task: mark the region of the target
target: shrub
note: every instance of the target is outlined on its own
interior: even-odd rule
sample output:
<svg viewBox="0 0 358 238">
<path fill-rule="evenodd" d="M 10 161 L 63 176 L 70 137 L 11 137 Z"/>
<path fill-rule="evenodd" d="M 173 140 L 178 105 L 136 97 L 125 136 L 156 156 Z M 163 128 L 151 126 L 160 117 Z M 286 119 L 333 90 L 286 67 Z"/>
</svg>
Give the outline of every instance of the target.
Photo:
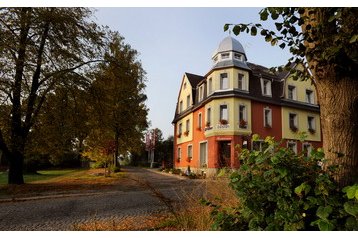
<svg viewBox="0 0 358 238">
<path fill-rule="evenodd" d="M 318 164 L 324 163 L 324 155 L 321 149 L 312 151 L 309 157 L 302 155 L 296 155 L 290 150 L 282 147 L 269 136 L 265 141 L 269 145 L 264 151 L 250 151 L 243 149 L 240 156 L 242 163 L 238 171 L 232 173 L 230 177 L 230 186 L 235 190 L 240 202 L 239 206 L 233 207 L 221 207 L 208 202 L 208 205 L 214 206 L 212 213 L 215 221 L 212 228 L 216 230 L 340 230 L 358 230 L 358 224 L 358 185 L 345 188 L 343 194 L 334 182 L 329 173 L 323 170 Z M 335 168 L 329 168 L 332 173 Z"/>
</svg>

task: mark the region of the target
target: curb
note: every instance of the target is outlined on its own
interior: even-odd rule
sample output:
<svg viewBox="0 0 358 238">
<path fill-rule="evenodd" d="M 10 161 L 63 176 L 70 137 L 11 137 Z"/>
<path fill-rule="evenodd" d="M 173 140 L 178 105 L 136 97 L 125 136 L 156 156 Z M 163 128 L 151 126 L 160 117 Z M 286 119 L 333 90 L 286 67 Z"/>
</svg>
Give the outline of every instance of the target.
<svg viewBox="0 0 358 238">
<path fill-rule="evenodd" d="M 150 172 L 163 175 L 171 177 L 173 177 L 177 178 L 181 180 L 186 180 L 190 178 L 187 177 L 174 174 L 165 173 L 165 172 L 158 171 L 154 169 L 146 168 L 142 168 Z"/>
</svg>

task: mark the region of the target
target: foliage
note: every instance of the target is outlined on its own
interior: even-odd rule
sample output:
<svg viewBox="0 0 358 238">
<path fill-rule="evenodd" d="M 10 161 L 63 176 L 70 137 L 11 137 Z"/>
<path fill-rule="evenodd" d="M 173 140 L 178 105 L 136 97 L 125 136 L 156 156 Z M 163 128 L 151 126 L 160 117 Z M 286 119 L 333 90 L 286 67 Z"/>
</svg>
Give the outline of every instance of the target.
<svg viewBox="0 0 358 238">
<path fill-rule="evenodd" d="M 250 151 L 243 149 L 240 156 L 242 163 L 240 169 L 230 175 L 230 186 L 235 190 L 240 202 L 240 206 L 222 208 L 208 202 L 208 205 L 214 206 L 213 215 L 216 221 L 212 229 L 223 230 L 341 230 L 358 230 L 357 215 L 358 201 L 356 197 L 358 193 L 356 185 L 344 189 L 346 195 L 339 191 L 329 172 L 323 171 L 319 164 L 325 162 L 323 153 L 321 149 L 313 150 L 309 156 L 297 155 L 289 149 L 280 147 L 279 142 L 275 142 L 270 136 L 264 140 L 269 146 L 263 151 Z M 334 168 L 330 168 L 334 173 Z"/>
</svg>

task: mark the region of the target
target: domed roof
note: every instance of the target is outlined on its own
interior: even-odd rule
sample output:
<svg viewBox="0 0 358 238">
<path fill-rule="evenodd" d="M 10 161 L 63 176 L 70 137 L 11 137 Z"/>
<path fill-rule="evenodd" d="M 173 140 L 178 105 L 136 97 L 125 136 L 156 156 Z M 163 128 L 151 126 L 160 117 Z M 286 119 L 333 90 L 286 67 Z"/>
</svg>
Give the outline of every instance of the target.
<svg viewBox="0 0 358 238">
<path fill-rule="evenodd" d="M 224 38 L 219 45 L 219 47 L 215 50 L 213 54 L 213 58 L 219 53 L 230 51 L 232 51 L 240 53 L 246 56 L 245 52 L 243 47 L 239 41 L 235 39 L 230 36 L 229 36 L 225 38 Z"/>
</svg>

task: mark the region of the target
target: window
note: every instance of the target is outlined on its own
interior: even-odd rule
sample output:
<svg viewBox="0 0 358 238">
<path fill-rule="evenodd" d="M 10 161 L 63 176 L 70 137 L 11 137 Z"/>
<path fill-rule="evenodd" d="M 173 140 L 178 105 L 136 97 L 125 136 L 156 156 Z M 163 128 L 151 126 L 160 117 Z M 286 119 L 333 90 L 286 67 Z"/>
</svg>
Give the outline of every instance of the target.
<svg viewBox="0 0 358 238">
<path fill-rule="evenodd" d="M 239 108 L 239 127 L 242 128 L 247 128 L 247 117 L 246 106 L 244 105 L 240 105 Z"/>
<path fill-rule="evenodd" d="M 212 78 L 209 78 L 208 83 L 208 94 L 211 94 L 212 92 Z"/>
<path fill-rule="evenodd" d="M 272 110 L 269 108 L 264 108 L 264 127 L 271 128 L 272 126 Z"/>
<path fill-rule="evenodd" d="M 190 120 L 186 120 L 186 132 L 189 132 L 190 126 Z"/>
<path fill-rule="evenodd" d="M 227 124 L 228 118 L 228 109 L 227 105 L 220 105 L 220 122 L 224 124 L 225 124 L 225 120 Z"/>
<path fill-rule="evenodd" d="M 311 132 L 314 132 L 315 130 L 315 118 L 311 116 L 308 116 L 307 119 L 308 126 L 308 130 Z"/>
<path fill-rule="evenodd" d="M 228 59 L 230 55 L 229 53 L 222 53 L 221 55 L 221 59 Z"/>
<path fill-rule="evenodd" d="M 207 118 L 206 122 L 207 126 L 210 126 L 211 122 L 211 108 L 208 108 L 207 111 Z"/>
<path fill-rule="evenodd" d="M 289 126 L 291 130 L 296 131 L 297 131 L 298 127 L 297 118 L 297 114 L 293 113 L 289 113 Z"/>
<path fill-rule="evenodd" d="M 259 141 L 253 141 L 252 144 L 252 149 L 256 151 L 263 151 L 267 149 L 268 147 L 268 143 L 264 142 L 266 141 L 261 140 Z"/>
<path fill-rule="evenodd" d="M 183 110 L 183 101 L 180 101 L 179 106 L 179 112 L 180 114 Z"/>
<path fill-rule="evenodd" d="M 237 53 L 234 53 L 234 58 L 238 60 L 242 61 L 242 57 L 243 58 L 241 54 Z"/>
<path fill-rule="evenodd" d="M 188 95 L 187 98 L 187 108 L 191 107 L 190 106 L 190 95 Z"/>
<path fill-rule="evenodd" d="M 178 126 L 178 134 L 181 135 L 182 131 L 182 124 L 181 122 Z"/>
<path fill-rule="evenodd" d="M 267 96 L 271 96 L 272 95 L 271 90 L 271 81 L 267 79 L 260 79 L 262 80 L 261 84 L 262 82 L 262 91 L 263 95 Z"/>
<path fill-rule="evenodd" d="M 199 102 L 203 100 L 203 88 L 201 85 L 199 88 Z"/>
<path fill-rule="evenodd" d="M 189 157 L 191 160 L 192 156 L 192 145 L 188 145 L 187 152 L 188 159 Z"/>
<path fill-rule="evenodd" d="M 288 85 L 288 99 L 292 100 L 296 100 L 296 87 L 291 85 Z"/>
<path fill-rule="evenodd" d="M 292 141 L 288 141 L 287 144 L 287 148 L 291 150 L 296 154 L 297 154 L 297 146 L 296 142 Z"/>
<path fill-rule="evenodd" d="M 198 128 L 201 129 L 202 127 L 202 115 L 200 112 L 198 115 Z"/>
<path fill-rule="evenodd" d="M 314 100 L 313 95 L 314 95 L 312 90 L 306 90 L 306 102 L 312 104 L 314 103 Z"/>
<path fill-rule="evenodd" d="M 218 60 L 218 56 L 217 55 L 214 59 L 215 64 Z"/>
<path fill-rule="evenodd" d="M 182 152 L 181 154 L 181 149 L 182 148 L 178 147 L 178 160 L 182 159 L 181 158 Z"/>
<path fill-rule="evenodd" d="M 183 86 L 184 89 L 186 89 L 186 84 L 187 86 L 186 81 Z"/>
<path fill-rule="evenodd" d="M 311 144 L 307 143 L 303 143 L 302 148 L 303 154 L 305 157 L 309 157 L 311 153 L 312 149 L 312 148 Z"/>
<path fill-rule="evenodd" d="M 238 76 L 238 88 L 242 90 L 246 90 L 245 86 L 244 75 L 239 73 Z"/>
<path fill-rule="evenodd" d="M 220 75 L 220 89 L 227 89 L 228 87 L 228 78 L 227 73 L 223 73 L 221 74 Z"/>
</svg>

